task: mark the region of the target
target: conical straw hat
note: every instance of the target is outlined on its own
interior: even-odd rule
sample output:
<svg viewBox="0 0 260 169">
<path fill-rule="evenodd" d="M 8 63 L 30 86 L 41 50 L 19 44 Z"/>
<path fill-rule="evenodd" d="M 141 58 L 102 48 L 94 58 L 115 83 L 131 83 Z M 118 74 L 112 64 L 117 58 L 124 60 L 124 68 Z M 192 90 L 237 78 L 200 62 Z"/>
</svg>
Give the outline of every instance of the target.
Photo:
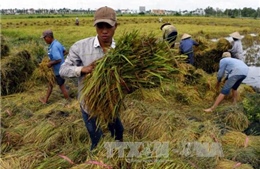
<svg viewBox="0 0 260 169">
<path fill-rule="evenodd" d="M 241 34 L 240 36 L 239 32 L 234 32 L 230 34 L 230 36 L 236 39 L 242 39 Z"/>
<path fill-rule="evenodd" d="M 192 36 L 186 33 L 184 33 L 181 39 L 183 40 L 184 39 L 190 38 Z"/>
</svg>

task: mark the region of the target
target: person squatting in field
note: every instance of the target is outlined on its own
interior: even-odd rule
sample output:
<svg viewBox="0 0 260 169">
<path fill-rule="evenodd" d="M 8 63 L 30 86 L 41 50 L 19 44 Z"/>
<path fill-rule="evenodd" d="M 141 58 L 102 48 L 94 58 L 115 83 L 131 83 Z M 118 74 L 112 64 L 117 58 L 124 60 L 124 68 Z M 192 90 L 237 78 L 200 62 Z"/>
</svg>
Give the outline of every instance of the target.
<svg viewBox="0 0 260 169">
<path fill-rule="evenodd" d="M 231 58 L 231 54 L 228 52 L 224 52 L 222 56 L 223 57 L 220 61 L 219 68 L 217 75 L 217 82 L 216 87 L 218 90 L 222 79 L 226 73 L 225 83 L 220 93 L 211 107 L 207 109 L 204 109 L 205 112 L 210 112 L 214 111 L 216 107 L 220 104 L 220 103 L 224 98 L 226 94 L 227 96 L 232 88 L 232 92 L 233 102 L 235 104 L 237 100 L 238 95 L 238 91 L 237 90 L 240 85 L 242 82 L 247 76 L 249 69 L 249 68 L 244 62 L 240 60 L 235 58 Z"/>
<path fill-rule="evenodd" d="M 60 88 L 65 98 L 65 99 L 70 100 L 68 92 L 65 85 L 65 79 L 60 76 L 59 71 L 61 65 L 64 61 L 64 54 L 66 54 L 67 53 L 65 48 L 60 42 L 55 39 L 54 40 L 54 36 L 52 30 L 47 30 L 43 32 L 41 38 L 43 38 L 46 43 L 49 44 L 48 51 L 48 55 L 50 60 L 47 66 L 50 68 L 53 68 L 53 73 L 54 71 L 56 81 Z M 46 104 L 51 94 L 53 89 L 53 86 L 50 82 L 48 85 L 47 93 L 45 97 L 38 99 L 44 104 Z"/>
<path fill-rule="evenodd" d="M 112 8 L 106 6 L 100 8 L 95 12 L 94 17 L 94 25 L 96 29 L 97 34 L 96 36 L 87 38 L 80 40 L 72 45 L 69 51 L 69 53 L 65 61 L 62 65 L 60 71 L 61 76 L 68 77 L 78 77 L 78 84 L 79 82 L 78 91 L 78 98 L 80 98 L 81 92 L 83 85 L 82 83 L 85 76 L 91 73 L 95 67 L 94 62 L 99 59 L 102 58 L 109 49 L 110 48 L 115 48 L 115 42 L 113 38 L 116 28 L 117 28 L 116 13 Z M 91 139 L 92 143 L 90 149 L 93 150 L 98 144 L 103 134 L 102 130 L 96 125 L 97 117 L 90 117 L 87 106 L 81 100 L 80 106 L 84 122 Z M 116 141 L 123 141 L 123 133 L 124 129 L 119 117 L 116 117 L 113 122 L 108 124 L 108 129 L 110 130 L 112 138 L 114 136 Z"/>
</svg>

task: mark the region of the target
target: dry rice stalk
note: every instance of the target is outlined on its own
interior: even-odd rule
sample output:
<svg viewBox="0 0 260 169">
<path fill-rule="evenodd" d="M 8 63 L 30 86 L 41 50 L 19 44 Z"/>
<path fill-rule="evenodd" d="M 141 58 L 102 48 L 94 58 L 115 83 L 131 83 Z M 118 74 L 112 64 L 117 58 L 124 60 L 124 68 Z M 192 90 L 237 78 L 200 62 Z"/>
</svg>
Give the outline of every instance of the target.
<svg viewBox="0 0 260 169">
<path fill-rule="evenodd" d="M 142 89 L 140 90 L 142 94 L 140 95 L 143 96 L 144 100 L 153 102 L 154 101 L 163 101 L 167 102 L 163 96 L 162 95 L 160 91 L 160 89 L 156 89 L 157 88 L 153 89 Z"/>
<path fill-rule="evenodd" d="M 34 80 L 40 80 L 40 81 L 45 83 L 48 82 L 53 85 L 54 83 L 55 85 L 55 77 L 54 73 L 52 69 L 47 67 L 48 61 L 49 63 L 49 59 L 48 57 L 44 57 L 42 60 L 41 64 L 40 62 L 38 69 L 37 67 L 33 73 L 32 78 Z"/>
<path fill-rule="evenodd" d="M 219 160 L 218 166 L 217 164 L 216 169 L 236 169 L 234 168 L 241 169 L 253 169 L 253 167 L 251 165 L 247 164 L 242 164 L 238 162 L 233 161 L 225 159 L 220 161 Z"/>
<path fill-rule="evenodd" d="M 148 35 L 139 35 L 139 31 L 134 31 L 130 33 L 126 33 L 118 40 L 116 48 L 109 51 L 106 56 L 96 62 L 96 66 L 94 72 L 84 80 L 84 87 L 82 90 L 82 95 L 81 100 L 84 100 L 91 116 L 97 116 L 98 120 L 107 122 L 110 121 L 117 116 L 121 107 L 122 101 L 125 97 L 127 93 L 130 93 L 140 88 L 150 88 L 161 87 L 163 81 L 170 81 L 173 72 L 178 72 L 178 69 L 172 66 L 177 63 L 176 58 L 171 56 L 171 52 L 165 42 L 157 42 L 156 38 L 152 34 Z"/>
<path fill-rule="evenodd" d="M 231 131 L 227 133 L 221 138 L 223 145 L 231 145 L 237 147 L 244 147 L 245 145 L 246 140 L 247 136 L 244 133 L 236 131 Z"/>
<path fill-rule="evenodd" d="M 237 110 L 232 110 L 234 111 L 230 110 L 232 111 L 227 112 L 225 117 L 224 120 L 224 121 L 227 125 L 228 126 L 235 130 L 239 131 L 243 131 L 248 127 L 249 123 L 249 122 L 246 115 L 242 112 Z"/>
<path fill-rule="evenodd" d="M 222 136 L 221 140 L 222 140 L 223 145 L 226 145 L 238 147 L 248 147 L 246 146 L 252 147 L 256 150 L 259 151 L 260 145 L 260 137 L 258 136 L 248 136 L 245 134 L 241 132 L 235 131 L 230 131 L 228 132 Z"/>
</svg>

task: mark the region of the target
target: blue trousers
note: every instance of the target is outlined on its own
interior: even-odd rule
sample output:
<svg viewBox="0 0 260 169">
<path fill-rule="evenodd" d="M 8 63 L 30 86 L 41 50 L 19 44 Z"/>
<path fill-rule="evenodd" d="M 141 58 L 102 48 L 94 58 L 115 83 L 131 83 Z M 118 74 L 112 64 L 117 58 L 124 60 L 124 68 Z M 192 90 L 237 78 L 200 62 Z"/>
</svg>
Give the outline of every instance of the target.
<svg viewBox="0 0 260 169">
<path fill-rule="evenodd" d="M 187 54 L 188 58 L 187 64 L 188 63 L 192 65 L 194 65 L 194 55 L 192 51 L 191 53 L 189 53 Z"/>
<path fill-rule="evenodd" d="M 97 127 L 96 122 L 96 118 L 92 117 L 91 119 L 89 115 L 87 112 L 85 112 L 81 107 L 82 116 L 86 127 L 88 132 L 91 139 L 92 144 L 90 149 L 93 150 L 97 145 L 101 138 L 103 134 L 102 130 L 101 129 Z M 108 129 L 109 129 L 111 133 L 111 137 L 115 137 L 115 140 L 122 141 L 123 141 L 123 134 L 124 128 L 119 117 L 116 117 L 112 122 L 108 124 Z"/>
</svg>

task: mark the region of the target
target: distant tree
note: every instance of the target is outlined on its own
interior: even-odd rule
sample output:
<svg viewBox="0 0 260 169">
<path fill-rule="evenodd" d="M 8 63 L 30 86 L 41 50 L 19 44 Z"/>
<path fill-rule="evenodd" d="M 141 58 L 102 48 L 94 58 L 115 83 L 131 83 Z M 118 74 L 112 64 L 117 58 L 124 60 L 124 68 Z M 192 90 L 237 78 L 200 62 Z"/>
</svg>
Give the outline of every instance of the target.
<svg viewBox="0 0 260 169">
<path fill-rule="evenodd" d="M 216 13 L 216 12 L 212 7 L 208 7 L 204 10 L 206 15 L 215 15 Z"/>
<path fill-rule="evenodd" d="M 257 11 L 251 8 L 246 8 L 246 7 L 242 9 L 241 13 L 243 17 L 253 17 L 257 16 Z"/>
<path fill-rule="evenodd" d="M 241 17 L 241 10 L 239 9 L 234 9 L 233 12 L 233 16 L 236 17 Z"/>
<path fill-rule="evenodd" d="M 176 16 L 181 16 L 181 13 L 179 12 L 177 12 L 173 15 Z"/>
<path fill-rule="evenodd" d="M 260 15 L 260 8 L 257 8 L 256 14 L 257 14 L 256 18 L 257 16 L 259 19 Z"/>
</svg>

